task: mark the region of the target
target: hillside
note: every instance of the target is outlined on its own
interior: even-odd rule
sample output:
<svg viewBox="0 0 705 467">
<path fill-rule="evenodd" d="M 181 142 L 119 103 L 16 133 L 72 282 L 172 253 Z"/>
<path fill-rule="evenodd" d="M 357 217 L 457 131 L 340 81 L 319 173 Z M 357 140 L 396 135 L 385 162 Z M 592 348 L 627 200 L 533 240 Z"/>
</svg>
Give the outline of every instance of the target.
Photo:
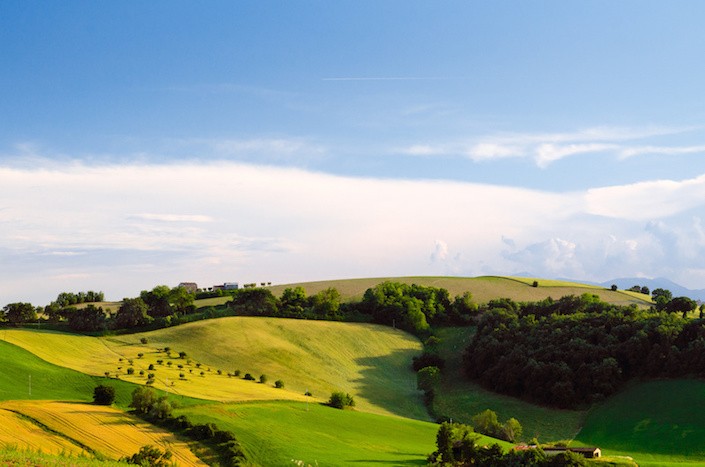
<svg viewBox="0 0 705 467">
<path fill-rule="evenodd" d="M 369 324 L 244 317 L 232 317 L 197 322 L 145 333 L 100 338 L 55 332 L 11 329 L 4 333 L 6 340 L 22 347 L 55 364 L 94 375 L 118 374 L 122 380 L 144 383 L 147 376 L 138 374 L 140 370 L 147 372 L 150 364 L 154 365 L 156 378 L 155 386 L 177 394 L 223 401 L 269 400 L 284 399 L 303 401 L 310 399 L 303 394 L 309 390 L 316 400 L 325 400 L 334 389 L 349 392 L 357 399 L 357 409 L 382 414 L 391 414 L 420 419 L 429 419 L 416 387 L 415 375 L 410 367 L 412 357 L 421 352 L 421 345 L 418 339 L 404 332 L 387 327 Z M 241 374 L 250 373 L 256 378 L 263 374 L 268 376 L 268 384 L 262 384 L 226 376 L 240 369 Z M 275 380 L 285 381 L 283 390 L 272 387 Z M 157 351 L 166 347 L 173 349 L 170 355 Z M 177 354 L 184 350 L 189 357 L 181 360 Z M 133 375 L 126 374 L 129 367 L 136 369 Z M 148 340 L 148 344 L 140 344 L 143 337 Z"/>
<path fill-rule="evenodd" d="M 390 281 L 442 288 L 447 289 L 451 297 L 462 294 L 468 291 L 472 293 L 474 300 L 479 303 L 485 303 L 494 298 L 510 298 L 515 301 L 536 301 L 551 297 L 555 299 L 568 295 L 579 295 L 586 293 L 596 294 L 604 301 L 621 305 L 636 304 L 640 306 L 648 306 L 651 302 L 650 296 L 622 291 L 615 291 L 599 286 L 574 282 L 516 277 L 485 276 L 468 278 L 460 277 L 411 277 L 371 278 L 337 280 L 297 283 L 271 286 L 270 289 L 275 296 L 280 296 L 284 289 L 300 286 L 306 290 L 308 296 L 330 287 L 336 288 L 340 293 L 343 300 L 360 300 L 367 289 L 385 281 Z M 538 281 L 538 287 L 532 287 L 534 281 Z"/>
</svg>

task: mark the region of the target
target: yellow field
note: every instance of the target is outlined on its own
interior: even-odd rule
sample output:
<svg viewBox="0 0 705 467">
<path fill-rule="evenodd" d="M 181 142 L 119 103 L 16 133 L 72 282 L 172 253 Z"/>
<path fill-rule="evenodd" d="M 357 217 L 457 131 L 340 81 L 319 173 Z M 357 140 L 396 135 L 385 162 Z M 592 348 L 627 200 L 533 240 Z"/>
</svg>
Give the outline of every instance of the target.
<svg viewBox="0 0 705 467">
<path fill-rule="evenodd" d="M 137 453 L 142 446 L 150 444 L 172 452 L 174 461 L 183 466 L 201 466 L 206 465 L 192 453 L 187 444 L 171 433 L 113 408 L 80 403 L 45 401 L 8 401 L 0 404 L 0 443 L 21 446 L 25 444 L 33 449 L 40 449 L 45 452 L 79 454 L 84 452 L 80 445 L 86 446 L 100 457 L 115 459 Z M 31 422 L 21 419 L 18 413 L 37 421 L 59 435 L 44 430 Z M 12 428 L 17 429 L 13 437 Z"/>
<path fill-rule="evenodd" d="M 0 332 L 0 338 L 26 349 L 51 363 L 86 373 L 101 376 L 108 372 L 110 376 L 141 384 L 146 383 L 148 372 L 155 375 L 154 386 L 176 394 L 221 401 L 243 401 L 266 400 L 325 401 L 334 390 L 344 390 L 355 397 L 358 409 L 375 413 L 390 414 L 389 407 L 395 407 L 394 414 L 424 419 L 428 418 L 416 387 L 415 375 L 410 367 L 411 358 L 421 352 L 420 340 L 401 331 L 379 325 L 249 317 L 232 317 L 197 322 L 145 333 L 100 338 L 47 331 L 12 329 Z M 262 373 L 269 377 L 266 384 L 243 380 L 244 373 L 251 373 L 257 380 Z M 280 378 L 286 386 L 281 390 L 273 386 Z M 240 377 L 229 377 L 236 369 L 241 371 Z M 182 360 L 177 354 L 184 350 L 188 356 Z M 140 344 L 141 337 L 148 338 L 148 345 Z M 169 357 L 163 350 L 166 346 L 172 348 Z M 304 396 L 305 391 L 313 392 L 314 398 Z M 132 375 L 127 374 L 128 368 L 135 369 Z"/>
<path fill-rule="evenodd" d="M 0 407 L 0 446 L 14 446 L 20 450 L 41 451 L 47 453 L 77 455 L 87 454 L 81 447 L 62 437 L 46 431 L 40 427 L 16 413 Z"/>
</svg>

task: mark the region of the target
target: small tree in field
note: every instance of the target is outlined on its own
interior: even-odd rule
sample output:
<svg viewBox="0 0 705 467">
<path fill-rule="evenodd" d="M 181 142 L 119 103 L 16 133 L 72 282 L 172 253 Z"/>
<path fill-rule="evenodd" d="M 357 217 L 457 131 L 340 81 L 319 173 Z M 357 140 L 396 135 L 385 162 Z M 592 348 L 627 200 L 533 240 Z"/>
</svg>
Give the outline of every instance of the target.
<svg viewBox="0 0 705 467">
<path fill-rule="evenodd" d="M 275 380 L 274 386 L 277 388 L 283 388 L 284 386 L 284 382 L 281 380 L 277 380 L 276 382 Z"/>
<path fill-rule="evenodd" d="M 168 467 L 174 465 L 172 458 L 172 453 L 168 450 L 163 452 L 158 448 L 151 445 L 147 445 L 140 448 L 140 451 L 128 458 L 123 459 L 129 464 L 134 464 L 143 466 L 158 467 Z"/>
<path fill-rule="evenodd" d="M 329 406 L 340 409 L 351 408 L 355 406 L 354 398 L 348 393 L 338 392 L 333 392 L 330 397 L 328 404 Z"/>
<path fill-rule="evenodd" d="M 262 374 L 259 378 L 259 382 L 262 384 L 264 384 L 266 383 L 268 379 L 266 375 Z"/>
<path fill-rule="evenodd" d="M 110 405 L 114 402 L 115 398 L 115 391 L 114 387 L 110 386 L 103 385 L 99 385 L 94 388 L 94 394 L 93 399 L 95 404 L 102 405 Z"/>
</svg>

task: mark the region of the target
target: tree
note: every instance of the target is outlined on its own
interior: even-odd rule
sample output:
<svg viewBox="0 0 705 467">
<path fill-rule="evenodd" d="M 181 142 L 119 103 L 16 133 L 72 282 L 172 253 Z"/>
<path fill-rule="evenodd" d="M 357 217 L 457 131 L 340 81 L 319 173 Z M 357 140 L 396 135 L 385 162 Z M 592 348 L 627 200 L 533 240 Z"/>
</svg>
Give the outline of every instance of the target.
<svg viewBox="0 0 705 467">
<path fill-rule="evenodd" d="M 441 373 L 438 367 L 433 366 L 429 366 L 421 369 L 417 372 L 417 387 L 418 389 L 427 393 L 432 393 L 440 380 Z"/>
<path fill-rule="evenodd" d="M 35 321 L 37 320 L 37 315 L 36 310 L 32 304 L 28 303 L 11 303 L 2 308 L 4 319 L 15 325 Z"/>
<path fill-rule="evenodd" d="M 148 307 L 142 298 L 136 297 L 138 298 L 124 298 L 122 303 L 115 317 L 115 326 L 118 328 L 131 328 L 145 325 L 149 323 L 153 320 L 148 314 Z"/>
<path fill-rule="evenodd" d="M 522 427 L 518 420 L 514 418 L 509 418 L 502 427 L 502 431 L 504 435 L 502 438 L 510 442 L 514 442 L 519 439 L 520 439 L 523 431 Z"/>
<path fill-rule="evenodd" d="M 89 304 L 84 309 L 76 309 L 69 314 L 68 319 L 68 324 L 71 329 L 77 331 L 99 331 L 105 329 L 106 318 L 105 313 L 102 307 L 97 307 L 93 304 Z"/>
<path fill-rule="evenodd" d="M 610 288 L 612 291 L 616 291 L 618 290 L 618 286 L 616 284 L 612 284 Z"/>
<path fill-rule="evenodd" d="M 317 294 L 312 297 L 312 309 L 315 316 L 324 319 L 333 320 L 340 319 L 339 313 L 341 301 L 341 296 L 337 289 L 331 287 L 317 293 Z"/>
<path fill-rule="evenodd" d="M 283 315 L 289 317 L 299 317 L 303 316 L 305 310 L 308 305 L 305 289 L 300 286 L 293 288 L 285 288 L 280 298 L 281 305 L 280 310 Z"/>
<path fill-rule="evenodd" d="M 114 402 L 115 398 L 115 391 L 114 387 L 110 386 L 103 385 L 99 385 L 94 388 L 93 400 L 95 404 L 100 405 L 110 405 Z"/>
<path fill-rule="evenodd" d="M 158 398 L 154 390 L 143 386 L 141 386 L 132 391 L 132 400 L 129 407 L 134 408 L 138 414 L 148 414 L 158 400 Z"/>
<path fill-rule="evenodd" d="M 690 311 L 691 312 L 696 309 L 697 303 L 693 300 L 687 297 L 676 297 L 671 300 L 666 306 L 666 311 L 670 313 L 681 313 L 684 319 Z"/>
<path fill-rule="evenodd" d="M 124 459 L 127 463 L 151 467 L 169 467 L 173 465 L 172 454 L 169 450 L 162 451 L 156 447 L 149 445 L 141 447 L 138 453 L 134 454 L 130 457 Z"/>
<path fill-rule="evenodd" d="M 341 392 L 333 392 L 329 398 L 328 405 L 335 408 L 342 409 L 350 407 L 351 408 L 355 406 L 355 403 L 353 398 L 350 394 Z"/>
<path fill-rule="evenodd" d="M 154 318 L 171 316 L 173 313 L 170 303 L 170 299 L 171 289 L 165 285 L 160 285 L 155 287 L 150 291 L 141 291 L 140 298 L 148 305 L 148 314 Z"/>
<path fill-rule="evenodd" d="M 171 289 L 169 295 L 169 300 L 176 312 L 183 315 L 195 311 L 194 301 L 195 297 L 195 294 L 189 292 L 185 287 L 182 286 Z"/>
<path fill-rule="evenodd" d="M 652 298 L 656 305 L 656 309 L 659 311 L 663 311 L 666 307 L 668 303 L 673 299 L 672 294 L 669 290 L 661 288 L 657 288 L 652 291 Z"/>
<path fill-rule="evenodd" d="M 496 436 L 501 430 L 502 425 L 499 423 L 497 414 L 493 411 L 488 409 L 475 415 L 471 418 L 472 424 L 477 432 L 490 436 Z"/>
<path fill-rule="evenodd" d="M 227 304 L 238 314 L 254 316 L 279 316 L 279 303 L 272 293 L 270 289 L 264 288 L 249 288 L 247 289 L 240 289 L 236 290 L 233 296 L 233 300 Z"/>
</svg>

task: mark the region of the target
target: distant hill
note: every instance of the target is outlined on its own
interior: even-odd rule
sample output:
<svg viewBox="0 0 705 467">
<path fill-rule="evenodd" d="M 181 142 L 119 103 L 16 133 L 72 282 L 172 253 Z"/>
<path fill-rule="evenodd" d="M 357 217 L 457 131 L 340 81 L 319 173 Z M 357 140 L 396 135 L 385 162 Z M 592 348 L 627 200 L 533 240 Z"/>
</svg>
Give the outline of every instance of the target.
<svg viewBox="0 0 705 467">
<path fill-rule="evenodd" d="M 613 284 L 617 285 L 619 289 L 627 289 L 635 285 L 646 286 L 652 291 L 657 288 L 663 288 L 671 291 L 674 297 L 681 296 L 685 296 L 695 300 L 705 301 L 705 289 L 699 289 L 695 290 L 684 287 L 666 278 L 656 278 L 652 279 L 642 278 L 618 278 L 598 284 L 605 287 L 609 287 Z"/>
<path fill-rule="evenodd" d="M 608 287 L 576 281 L 521 277 L 483 276 L 477 277 L 448 277 L 413 276 L 405 277 L 370 278 L 334 280 L 277 285 L 269 287 L 273 294 L 279 297 L 285 289 L 299 286 L 303 287 L 309 296 L 330 287 L 336 288 L 344 301 L 360 300 L 367 289 L 385 281 L 391 281 L 444 288 L 448 290 L 451 298 L 469 291 L 477 303 L 484 303 L 497 298 L 510 298 L 516 301 L 538 301 L 549 297 L 557 299 L 567 295 L 580 295 L 584 293 L 597 294 L 601 300 L 619 305 L 636 304 L 640 306 L 650 306 L 650 297 L 644 295 L 628 293 L 623 291 L 611 291 Z M 535 281 L 537 286 L 533 286 Z"/>
</svg>

